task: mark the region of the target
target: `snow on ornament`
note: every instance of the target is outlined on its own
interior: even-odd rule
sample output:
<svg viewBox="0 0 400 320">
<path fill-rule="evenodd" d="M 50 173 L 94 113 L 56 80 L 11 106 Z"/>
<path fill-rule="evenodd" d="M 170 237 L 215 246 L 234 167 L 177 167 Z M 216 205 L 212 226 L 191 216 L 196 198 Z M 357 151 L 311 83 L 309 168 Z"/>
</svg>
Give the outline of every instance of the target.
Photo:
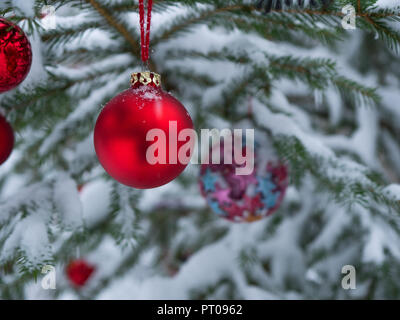
<svg viewBox="0 0 400 320">
<path fill-rule="evenodd" d="M 286 165 L 278 159 L 273 150 L 268 144 L 262 144 L 256 143 L 254 148 L 246 149 L 244 141 L 241 145 L 241 151 L 244 156 L 250 149 L 254 157 L 254 167 L 249 174 L 238 174 L 236 169 L 244 166 L 238 164 L 234 156 L 234 139 L 228 141 L 221 139 L 220 144 L 214 145 L 210 150 L 209 164 L 202 164 L 200 171 L 199 183 L 201 191 L 212 211 L 218 216 L 234 222 L 249 222 L 256 221 L 262 218 L 270 215 L 278 209 L 283 200 L 288 183 L 288 169 Z M 211 153 L 220 151 L 220 164 L 213 164 Z M 231 164 L 227 163 L 224 159 L 228 153 L 232 153 L 232 160 Z M 245 158 L 249 158 L 248 154 Z"/>
<path fill-rule="evenodd" d="M 22 30 L 18 26 L 3 18 L 0 18 L 0 93 L 6 92 L 14 88 L 24 80 L 29 72 L 32 61 L 32 54 L 30 42 Z"/>
</svg>

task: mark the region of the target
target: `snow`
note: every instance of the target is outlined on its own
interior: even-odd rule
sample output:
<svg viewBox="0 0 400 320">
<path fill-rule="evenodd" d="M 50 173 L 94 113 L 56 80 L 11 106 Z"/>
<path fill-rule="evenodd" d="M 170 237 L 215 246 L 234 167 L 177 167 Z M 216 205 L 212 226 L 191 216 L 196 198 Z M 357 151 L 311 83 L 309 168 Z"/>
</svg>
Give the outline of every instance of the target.
<svg viewBox="0 0 400 320">
<path fill-rule="evenodd" d="M 160 100 L 163 98 L 162 97 L 157 89 L 154 88 L 149 86 L 141 86 L 139 87 L 131 90 L 136 94 L 140 96 L 140 98 L 141 98 L 145 100 Z"/>
<path fill-rule="evenodd" d="M 236 263 L 235 259 L 226 249 L 226 244 L 222 243 L 208 246 L 206 249 L 198 251 L 183 267 L 177 275 L 173 278 L 168 278 L 157 276 L 142 281 L 131 287 L 129 299 L 187 299 L 191 290 L 204 288 L 217 282 L 224 273 L 227 277 L 232 271 L 231 269 Z M 98 299 L 108 299 L 108 296 L 100 295 Z"/>
<path fill-rule="evenodd" d="M 51 291 L 47 290 L 44 290 L 41 285 L 41 281 L 31 281 L 26 284 L 24 292 L 27 301 L 28 300 L 47 300 L 51 299 Z"/>
<path fill-rule="evenodd" d="M 46 79 L 46 75 L 44 71 L 42 54 L 41 49 L 42 51 L 42 45 L 39 34 L 35 33 L 28 38 L 31 44 L 32 52 L 32 64 L 29 73 L 22 84 L 19 87 L 20 89 L 27 90 L 31 89 L 31 87 L 40 82 Z"/>
<path fill-rule="evenodd" d="M 335 243 L 335 238 L 336 240 L 345 227 L 351 223 L 351 216 L 348 211 L 344 208 L 337 205 L 333 205 L 328 208 L 326 213 L 327 219 L 325 227 L 321 231 L 317 238 L 313 242 L 310 246 L 310 250 L 318 250 L 322 249 L 331 250 Z M 328 201 L 328 199 L 325 200 Z"/>
<path fill-rule="evenodd" d="M 79 196 L 77 186 L 74 180 L 71 179 L 68 175 L 60 173 L 55 183 L 54 190 L 54 200 L 58 209 L 60 213 L 63 224 L 68 229 L 76 229 L 83 226 L 82 213 L 82 205 L 79 199 Z"/>
<path fill-rule="evenodd" d="M 96 156 L 93 141 L 93 134 L 91 133 L 88 137 L 84 139 L 80 142 L 73 148 L 65 153 L 65 156 L 68 160 L 71 174 L 81 173 L 86 168 L 97 159 Z"/>
<path fill-rule="evenodd" d="M 318 139 L 306 134 L 292 118 L 281 113 L 273 113 L 261 103 L 255 99 L 253 103 L 254 111 L 258 116 L 256 118 L 258 124 L 272 131 L 276 135 L 282 134 L 288 136 L 295 136 L 300 139 L 307 149 L 312 153 L 328 158 L 333 156 L 333 152 L 328 148 Z M 271 100 L 272 102 L 276 96 L 272 95 Z M 283 98 L 280 94 L 279 98 Z"/>
<path fill-rule="evenodd" d="M 363 163 L 367 165 L 371 168 L 377 168 L 378 166 L 376 159 L 376 153 L 375 153 L 377 138 L 377 128 L 378 116 L 374 108 L 363 107 L 365 108 L 357 108 L 358 128 L 349 139 L 342 135 L 335 136 L 331 135 L 327 137 L 322 137 L 322 139 L 326 144 L 328 146 L 336 150 L 345 150 L 351 153 L 355 153 L 362 159 Z"/>
<path fill-rule="evenodd" d="M 11 235 L 7 238 L 0 256 L 0 261 L 7 261 L 6 259 L 10 257 L 15 257 L 17 253 L 16 249 L 20 249 L 24 254 L 27 259 L 26 264 L 34 270 L 39 265 L 43 262 L 51 259 L 51 254 L 47 232 L 47 228 L 44 220 L 38 213 L 25 218 L 18 223 Z"/>
<path fill-rule="evenodd" d="M 373 228 L 371 233 L 370 234 L 364 249 L 363 256 L 363 261 L 368 262 L 374 262 L 378 264 L 380 264 L 384 262 L 384 246 L 382 243 L 384 238 L 386 238 L 386 235 L 384 234 L 382 229 L 374 228 Z"/>
<path fill-rule="evenodd" d="M 34 7 L 35 1 L 33 0 L 12 0 L 14 6 L 20 9 L 25 15 L 33 17 L 34 15 Z"/>
<path fill-rule="evenodd" d="M 40 203 L 43 201 L 48 202 L 51 193 L 47 182 L 41 183 L 33 184 L 27 187 L 20 189 L 19 192 L 3 200 L 0 204 L 0 223 L 4 223 L 10 218 L 13 213 L 17 213 L 24 204 L 29 205 L 29 204 Z"/>
<path fill-rule="evenodd" d="M 39 154 L 43 155 L 49 152 L 49 150 L 61 140 L 69 130 L 75 126 L 77 122 L 81 121 L 97 108 L 110 93 L 113 92 L 125 82 L 128 83 L 129 76 L 129 72 L 124 72 L 112 81 L 108 82 L 105 86 L 94 90 L 87 98 L 82 100 L 73 112 L 63 121 L 56 125 L 53 131 L 46 139 L 43 143 L 39 150 Z"/>
<path fill-rule="evenodd" d="M 107 183 L 102 180 L 98 179 L 87 183 L 84 185 L 80 194 L 80 198 L 82 203 L 83 209 L 83 215 L 86 226 L 89 227 L 95 226 L 98 223 L 106 218 L 108 214 L 111 200 L 110 198 L 111 186 Z"/>
<path fill-rule="evenodd" d="M 21 227 L 20 237 L 20 248 L 26 255 L 30 263 L 35 266 L 47 260 L 51 260 L 51 254 L 49 246 L 49 241 L 47 233 L 47 229 L 45 221 L 36 216 L 30 216 L 22 220 L 20 227 Z"/>
<path fill-rule="evenodd" d="M 124 245 L 131 244 L 129 245 L 134 246 L 137 244 L 136 239 L 138 236 L 138 230 L 136 230 L 135 225 L 137 218 L 137 214 L 133 208 L 132 209 L 131 197 L 133 194 L 140 195 L 140 191 L 132 190 L 133 189 L 125 186 L 119 185 L 117 187 L 117 191 L 119 198 L 119 204 L 120 210 L 115 218 L 115 222 L 120 226 L 119 229 Z"/>
<path fill-rule="evenodd" d="M 189 190 L 178 183 L 174 181 L 170 183 L 155 189 L 144 190 L 138 204 L 139 209 L 146 211 L 150 211 L 155 209 L 161 205 L 165 205 L 169 207 L 175 207 L 202 208 L 205 204 L 205 200 L 198 193 L 198 186 L 196 185 L 191 187 L 191 192 L 185 195 L 185 197 L 176 198 L 176 194 L 177 195 Z M 189 171 L 192 166 L 189 164 L 185 171 Z M 197 170 L 192 173 L 193 174 L 197 174 Z M 154 201 L 154 199 L 158 199 L 158 201 Z"/>
<path fill-rule="evenodd" d="M 343 108 L 342 105 L 342 99 L 341 99 L 339 94 L 332 88 L 331 88 L 326 91 L 325 95 L 327 102 L 327 107 L 329 108 L 330 120 L 331 124 L 333 125 L 337 125 L 340 120 L 341 120 Z"/>
<path fill-rule="evenodd" d="M 382 8 L 398 8 L 400 4 L 399 4 L 398 0 L 378 0 L 375 5 Z"/>
<path fill-rule="evenodd" d="M 396 201 L 400 201 L 400 184 L 391 184 L 387 186 L 386 186 L 383 191 L 384 192 L 391 198 Z"/>
<path fill-rule="evenodd" d="M 369 230 L 367 239 L 362 252 L 362 261 L 368 263 L 368 262 L 373 263 L 376 265 L 380 265 L 385 262 L 386 254 L 389 253 L 397 259 L 400 259 L 400 249 L 396 244 L 400 239 L 399 234 L 388 226 L 388 222 L 383 220 L 382 217 L 376 217 L 369 215 L 366 209 L 360 206 L 357 206 L 357 210 L 360 215 L 363 224 L 366 229 Z"/>
<path fill-rule="evenodd" d="M 78 68 L 74 68 L 68 67 L 61 65 L 54 67 L 47 67 L 47 70 L 56 75 L 60 76 L 65 77 L 71 80 L 78 80 L 86 77 L 97 72 L 101 72 L 105 70 L 114 70 L 115 68 L 122 67 L 126 66 L 132 63 L 133 60 L 130 54 L 116 54 L 108 58 L 92 64 L 89 66 L 81 66 Z"/>
<path fill-rule="evenodd" d="M 93 278 L 90 279 L 93 285 L 97 283 L 103 279 L 112 276 L 116 269 L 124 259 L 128 256 L 129 252 L 128 251 L 124 251 L 115 243 L 114 239 L 106 236 L 96 250 L 94 250 L 91 254 L 87 256 L 87 261 L 95 266 L 96 268 Z M 87 284 L 90 285 L 90 283 Z M 87 288 L 90 289 L 90 287 Z"/>
</svg>

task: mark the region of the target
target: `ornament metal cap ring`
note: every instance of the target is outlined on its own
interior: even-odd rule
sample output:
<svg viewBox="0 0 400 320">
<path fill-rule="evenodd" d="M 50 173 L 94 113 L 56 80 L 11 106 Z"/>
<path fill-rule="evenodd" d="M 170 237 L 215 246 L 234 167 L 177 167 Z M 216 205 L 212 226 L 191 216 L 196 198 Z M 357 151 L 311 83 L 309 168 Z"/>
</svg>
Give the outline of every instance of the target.
<svg viewBox="0 0 400 320">
<path fill-rule="evenodd" d="M 154 72 L 146 71 L 144 72 L 138 72 L 132 73 L 131 78 L 131 86 L 135 88 L 136 87 L 143 85 L 150 85 L 158 87 L 162 86 L 161 85 L 161 75 L 158 74 Z"/>
</svg>

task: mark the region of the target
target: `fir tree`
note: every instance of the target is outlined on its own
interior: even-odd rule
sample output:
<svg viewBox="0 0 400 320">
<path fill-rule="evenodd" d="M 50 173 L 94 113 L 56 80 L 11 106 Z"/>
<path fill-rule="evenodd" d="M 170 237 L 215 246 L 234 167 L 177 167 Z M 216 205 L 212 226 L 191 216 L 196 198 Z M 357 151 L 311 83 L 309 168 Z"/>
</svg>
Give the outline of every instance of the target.
<svg viewBox="0 0 400 320">
<path fill-rule="evenodd" d="M 137 0 L 35 0 L 27 1 L 7 0 L 0 3 L 0 15 L 22 26 L 32 42 L 34 61 L 29 77 L 17 89 L 0 96 L 0 107 L 17 134 L 14 154 L 0 169 L 0 297 L 4 299 L 44 298 L 158 298 L 183 299 L 356 298 L 361 299 L 400 298 L 400 207 L 400 159 L 398 93 L 400 71 L 398 58 L 400 39 L 398 28 L 400 10 L 395 1 L 361 0 L 314 1 L 180 0 L 154 0 L 149 68 L 163 76 L 163 86 L 187 106 L 197 128 L 229 128 L 246 123 L 271 141 L 280 157 L 290 164 L 290 186 L 281 208 L 271 217 L 249 224 L 236 224 L 217 218 L 202 200 L 198 186 L 198 166 L 192 165 L 176 180 L 159 189 L 137 190 L 119 184 L 109 177 L 100 166 L 93 147 L 93 127 L 101 107 L 115 95 L 128 87 L 131 72 L 141 70 Z M 89 259 L 97 269 L 87 286 L 77 290 L 67 282 L 64 271 L 67 262 L 80 256 Z M 40 284 L 43 265 L 57 266 L 57 290 L 43 290 Z M 40 23 L 41 10 L 45 4 L 56 7 L 57 29 L 46 30 Z M 341 284 L 344 265 L 353 265 L 357 272 L 357 290 L 344 290 Z M 342 28 L 342 7 L 352 4 L 356 12 L 356 31 Z"/>
</svg>

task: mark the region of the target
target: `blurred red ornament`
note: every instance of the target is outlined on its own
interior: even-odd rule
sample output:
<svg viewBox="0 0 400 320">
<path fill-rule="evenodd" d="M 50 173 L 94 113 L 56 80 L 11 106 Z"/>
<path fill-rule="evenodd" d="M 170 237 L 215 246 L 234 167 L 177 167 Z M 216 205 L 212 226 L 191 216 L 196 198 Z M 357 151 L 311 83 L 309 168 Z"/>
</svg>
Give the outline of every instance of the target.
<svg viewBox="0 0 400 320">
<path fill-rule="evenodd" d="M 0 165 L 6 161 L 10 155 L 12 151 L 14 144 L 14 135 L 12 127 L 10 125 L 2 115 L 0 115 Z"/>
<path fill-rule="evenodd" d="M 16 25 L 3 18 L 0 18 L 0 94 L 14 88 L 24 80 L 30 70 L 32 59 L 32 54 L 30 42 L 22 30 Z"/>
<path fill-rule="evenodd" d="M 79 287 L 84 286 L 87 281 L 95 270 L 95 267 L 84 260 L 74 260 L 67 265 L 66 271 L 68 278 L 72 284 Z"/>
<path fill-rule="evenodd" d="M 158 74 L 146 72 L 132 74 L 132 87 L 122 92 L 108 102 L 98 117 L 94 132 L 94 144 L 98 159 L 107 173 L 121 183 L 135 188 L 144 189 L 158 187 L 167 183 L 176 178 L 186 167 L 187 163 L 179 161 L 178 152 L 183 145 L 191 142 L 179 141 L 171 131 L 171 123 L 176 124 L 175 130 L 178 135 L 183 129 L 193 129 L 193 124 L 189 114 L 181 103 L 172 96 L 162 90 L 160 78 Z M 152 129 L 161 129 L 165 134 L 165 143 L 161 143 L 165 153 L 166 163 L 150 163 L 146 152 L 150 146 L 160 141 L 146 141 L 146 135 Z M 163 152 L 159 150 L 154 152 L 154 157 L 158 157 L 157 152 Z"/>
</svg>

